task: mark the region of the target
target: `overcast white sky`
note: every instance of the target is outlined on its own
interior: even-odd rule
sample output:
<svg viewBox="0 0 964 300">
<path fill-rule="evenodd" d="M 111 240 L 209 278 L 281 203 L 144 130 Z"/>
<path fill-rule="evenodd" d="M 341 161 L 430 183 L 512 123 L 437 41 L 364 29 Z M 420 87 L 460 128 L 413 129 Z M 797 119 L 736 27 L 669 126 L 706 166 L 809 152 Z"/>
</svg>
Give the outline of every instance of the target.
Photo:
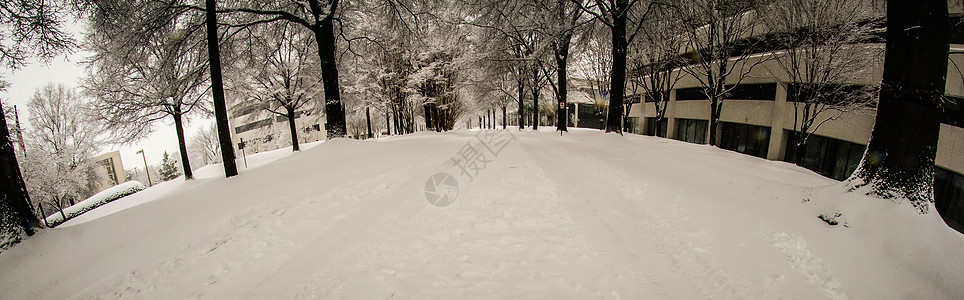
<svg viewBox="0 0 964 300">
<path fill-rule="evenodd" d="M 71 54 L 59 56 L 47 64 L 35 61 L 24 68 L 14 71 L 8 69 L 0 68 L 0 76 L 12 84 L 6 91 L 0 93 L 0 97 L 10 104 L 17 106 L 21 125 L 26 131 L 29 126 L 29 113 L 26 108 L 26 104 L 36 90 L 49 82 L 60 83 L 76 88 L 80 80 L 86 73 L 83 65 L 79 64 L 86 57 L 87 53 L 76 52 Z M 131 145 L 105 145 L 101 152 L 120 150 L 124 168 L 129 170 L 135 167 L 142 170 L 144 164 L 140 155 L 134 152 L 144 148 L 148 164 L 157 164 L 161 162 L 164 150 L 174 157 L 178 157 L 178 146 L 177 139 L 172 121 L 168 120 L 157 124 L 155 132 L 144 139 Z M 213 118 L 209 119 L 193 118 L 187 126 L 185 134 L 188 139 L 200 129 L 213 123 Z M 78 35 L 85 30 L 83 26 L 76 26 L 70 30 L 78 40 L 82 37 Z"/>
</svg>

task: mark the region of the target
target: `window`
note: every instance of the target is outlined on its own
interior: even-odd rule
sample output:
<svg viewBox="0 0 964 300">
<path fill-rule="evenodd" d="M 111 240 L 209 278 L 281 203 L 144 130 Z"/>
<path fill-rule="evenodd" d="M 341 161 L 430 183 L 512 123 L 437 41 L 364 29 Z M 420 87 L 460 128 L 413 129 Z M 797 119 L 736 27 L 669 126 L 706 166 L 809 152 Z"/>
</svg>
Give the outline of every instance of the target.
<svg viewBox="0 0 964 300">
<path fill-rule="evenodd" d="M 109 157 L 98 162 L 102 164 L 106 171 L 107 175 L 107 179 L 110 185 L 116 185 L 118 182 L 117 173 L 114 167 L 113 161 L 113 157 Z"/>
<path fill-rule="evenodd" d="M 593 104 L 583 103 L 578 103 L 578 127 L 585 128 L 605 129 L 606 112 Z"/>
<path fill-rule="evenodd" d="M 768 151 L 770 138 L 771 128 L 767 127 L 744 124 L 737 123 L 721 122 L 722 129 L 721 142 L 721 148 L 738 152 L 749 155 L 766 158 Z"/>
<path fill-rule="evenodd" d="M 639 134 L 639 118 L 637 117 L 627 117 L 625 121 L 625 128 L 627 133 Z"/>
<path fill-rule="evenodd" d="M 811 135 L 806 142 L 799 165 L 816 172 L 824 176 L 838 180 L 843 180 L 849 177 L 857 167 L 862 157 L 866 146 L 836 139 L 815 135 Z M 785 161 L 790 162 L 796 162 L 798 154 L 796 151 L 796 143 L 801 138 L 799 132 L 789 131 L 787 140 Z"/>
<path fill-rule="evenodd" d="M 683 141 L 700 144 L 706 144 L 706 139 L 708 120 L 682 119 L 677 119 L 677 139 Z"/>
<path fill-rule="evenodd" d="M 730 89 L 726 94 L 724 98 L 734 100 L 774 100 L 776 95 L 776 83 L 768 83 L 766 84 L 744 84 L 733 86 L 728 84 L 727 88 Z"/>
<path fill-rule="evenodd" d="M 651 136 L 655 136 L 666 137 L 667 123 L 667 119 L 663 118 L 658 124 L 655 117 L 647 117 L 646 120 L 646 130 L 645 134 Z"/>
<path fill-rule="evenodd" d="M 239 126 L 236 127 L 236 134 L 238 134 L 252 130 L 260 128 L 271 125 L 273 120 L 269 119 L 264 119 L 258 121 Z"/>
<path fill-rule="evenodd" d="M 232 108 L 233 116 L 234 117 L 238 117 L 250 114 L 255 112 L 261 109 L 261 107 L 257 105 L 241 106 L 239 105 Z"/>
<path fill-rule="evenodd" d="M 956 97 L 946 96 L 944 98 L 945 101 L 942 104 L 944 108 L 944 112 L 942 118 L 942 123 L 958 127 L 964 127 L 964 99 Z"/>
<path fill-rule="evenodd" d="M 959 174 L 939 167 L 935 167 L 934 188 L 934 194 L 935 206 L 939 214 L 949 226 L 960 232 L 964 233 L 964 175 Z"/>
<path fill-rule="evenodd" d="M 283 115 L 276 115 L 275 118 L 275 122 L 281 123 L 282 122 L 287 122 L 287 117 Z M 295 111 L 294 114 L 294 118 L 297 119 L 301 117 L 303 115 L 308 115 L 303 112 L 305 111 Z"/>
<path fill-rule="evenodd" d="M 708 99 L 704 93 L 702 87 L 695 87 L 693 88 L 687 88 L 677 89 L 676 94 L 676 101 L 689 100 L 706 100 Z"/>
<path fill-rule="evenodd" d="M 851 85 L 829 84 L 817 85 L 797 83 L 788 83 L 787 98 L 787 102 L 805 102 L 809 100 L 803 97 L 811 97 L 817 95 L 822 95 L 818 102 L 825 104 L 838 105 L 847 103 L 864 102 L 863 98 L 872 97 L 876 97 L 876 92 L 875 88 L 861 85 Z M 876 101 L 869 101 L 872 99 L 866 99 L 866 105 L 870 108 L 876 108 Z"/>
</svg>

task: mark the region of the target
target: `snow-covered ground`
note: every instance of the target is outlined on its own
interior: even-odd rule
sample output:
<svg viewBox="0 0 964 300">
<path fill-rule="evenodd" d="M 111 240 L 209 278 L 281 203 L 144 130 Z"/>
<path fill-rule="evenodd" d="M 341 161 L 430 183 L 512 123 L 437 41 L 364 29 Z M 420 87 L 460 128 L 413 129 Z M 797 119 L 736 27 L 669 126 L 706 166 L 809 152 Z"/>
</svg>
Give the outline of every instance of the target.
<svg viewBox="0 0 964 300">
<path fill-rule="evenodd" d="M 45 217 L 44 224 L 49 224 L 49 226 L 56 226 L 64 221 L 65 217 L 68 219 L 101 206 L 125 196 L 133 194 L 146 188 L 142 183 L 135 181 L 128 181 L 103 190 L 82 201 L 56 212 L 51 215 Z"/>
<path fill-rule="evenodd" d="M 576 130 L 562 137 L 552 132 L 514 132 L 514 138 L 495 156 L 475 136 L 481 132 L 426 133 L 364 141 L 332 140 L 295 154 L 285 150 L 252 155 L 239 176 L 224 180 L 219 166 L 208 166 L 196 172 L 198 180 L 163 183 L 84 214 L 55 229 L 49 229 L 0 254 L 0 299 L 126 298 L 134 299 L 439 298 L 654 299 L 751 298 L 964 299 L 964 236 L 946 227 L 936 213 L 917 215 L 911 205 L 845 193 L 839 184 L 789 164 L 754 158 L 716 148 L 644 136 L 603 134 L 597 131 Z M 458 182 L 458 190 L 446 190 L 456 201 L 440 208 L 426 201 L 426 182 L 439 173 L 450 173 Z M 471 180 L 452 164 L 473 149 L 484 151 L 485 161 Z M 831 226 L 816 217 L 837 215 L 839 225 Z"/>
</svg>

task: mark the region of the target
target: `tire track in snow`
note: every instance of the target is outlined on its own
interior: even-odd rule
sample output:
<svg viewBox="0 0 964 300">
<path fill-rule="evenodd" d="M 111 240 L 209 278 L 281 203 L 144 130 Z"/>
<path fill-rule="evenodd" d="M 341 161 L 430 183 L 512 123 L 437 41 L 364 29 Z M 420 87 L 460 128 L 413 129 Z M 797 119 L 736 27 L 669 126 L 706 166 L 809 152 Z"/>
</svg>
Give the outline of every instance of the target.
<svg viewBox="0 0 964 300">
<path fill-rule="evenodd" d="M 704 231 L 693 232 L 681 231 L 675 228 L 697 228 L 685 216 L 681 216 L 675 202 L 679 199 L 677 194 L 671 211 L 652 213 L 633 203 L 633 199 L 644 197 L 643 185 L 637 181 L 623 179 L 639 176 L 632 173 L 624 173 L 618 168 L 607 166 L 611 162 L 595 157 L 599 153 L 605 153 L 619 149 L 593 149 L 589 146 L 572 143 L 526 143 L 536 139 L 521 139 L 533 158 L 545 169 L 547 174 L 553 174 L 558 186 L 568 186 L 569 190 L 560 190 L 560 196 L 586 194 L 587 189 L 598 196 L 595 201 L 588 199 L 570 199 L 571 213 L 582 214 L 587 211 L 592 211 L 592 218 L 583 218 L 587 226 L 598 228 L 589 232 L 598 232 L 601 227 L 610 237 L 599 237 L 604 244 L 617 245 L 623 249 L 612 250 L 618 260 L 638 265 L 635 270 L 645 270 L 649 267 L 664 268 L 667 261 L 671 263 L 675 274 L 646 274 L 647 280 L 658 284 L 662 298 L 667 298 L 666 293 L 677 296 L 695 292 L 699 293 L 698 298 L 745 298 L 778 296 L 773 290 L 757 290 L 748 282 L 733 274 L 716 262 L 710 250 L 698 242 L 706 237 Z M 569 169 L 559 165 L 562 156 L 569 157 L 580 157 L 578 161 L 567 161 Z M 661 289 L 668 284 L 676 284 L 676 289 L 669 292 Z M 680 279 L 672 276 L 683 276 L 690 284 L 679 284 Z M 638 258 L 646 258 L 649 265 L 639 265 Z M 572 172 L 570 168 L 578 170 L 579 174 L 562 175 Z M 587 184 L 586 179 L 607 179 L 610 181 L 596 180 Z M 696 291 L 683 290 L 688 286 L 697 287 Z M 652 254 L 657 254 L 664 259 L 654 259 Z M 620 227 L 620 231 L 612 231 L 612 227 Z M 641 234 L 625 236 L 626 232 Z M 562 151 L 571 152 L 566 155 L 559 155 Z M 630 227 L 629 231 L 621 227 Z"/>
</svg>

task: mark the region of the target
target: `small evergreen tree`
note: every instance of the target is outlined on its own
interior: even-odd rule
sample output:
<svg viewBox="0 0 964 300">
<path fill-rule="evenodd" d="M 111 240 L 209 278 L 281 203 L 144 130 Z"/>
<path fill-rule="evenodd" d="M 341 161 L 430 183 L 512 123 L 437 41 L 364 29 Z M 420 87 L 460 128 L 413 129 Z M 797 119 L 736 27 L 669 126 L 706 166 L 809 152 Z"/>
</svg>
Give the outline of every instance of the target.
<svg viewBox="0 0 964 300">
<path fill-rule="evenodd" d="M 161 177 L 163 181 L 166 181 L 174 179 L 180 176 L 181 174 L 177 167 L 178 161 L 174 158 L 169 157 L 168 153 L 165 151 L 163 155 L 162 163 L 159 172 Z"/>
</svg>

